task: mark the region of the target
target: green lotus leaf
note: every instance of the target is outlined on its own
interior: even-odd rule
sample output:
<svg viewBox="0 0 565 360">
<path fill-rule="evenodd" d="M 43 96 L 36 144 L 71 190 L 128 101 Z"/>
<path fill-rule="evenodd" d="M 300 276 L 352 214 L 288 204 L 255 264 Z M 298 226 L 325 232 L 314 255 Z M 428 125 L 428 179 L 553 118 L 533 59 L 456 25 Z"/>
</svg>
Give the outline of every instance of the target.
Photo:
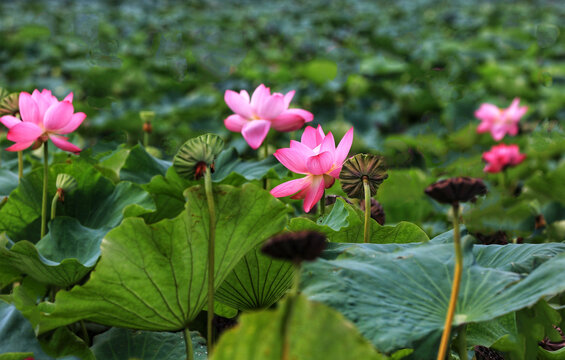
<svg viewBox="0 0 565 360">
<path fill-rule="evenodd" d="M 108 331 L 95 337 L 91 348 L 97 359 L 117 360 L 126 359 L 151 360 L 177 360 L 186 358 L 186 352 L 185 341 L 182 333 L 158 332 L 139 331 L 117 328 L 113 328 Z M 194 360 L 207 360 L 207 352 L 205 341 L 198 332 L 191 332 L 191 337 L 193 345 L 194 355 Z"/>
<path fill-rule="evenodd" d="M 54 309 L 45 309 L 45 320 L 42 331 L 81 319 L 86 319 L 107 325 L 159 331 L 174 331 L 182 329 L 201 311 L 206 302 L 208 231 L 208 211 L 203 187 L 195 186 L 186 190 L 187 203 L 186 208 L 177 218 L 148 225 L 140 218 L 129 218 L 106 235 L 101 245 L 102 253 L 101 258 L 89 281 L 68 291 L 61 291 L 57 295 Z M 216 245 L 215 286 L 219 286 L 246 253 L 266 239 L 282 230 L 287 220 L 287 207 L 264 190 L 249 184 L 239 188 L 224 185 L 214 187 L 217 223 Z"/>
<path fill-rule="evenodd" d="M 260 246 L 249 252 L 238 264 L 227 277 L 215 294 L 215 298 L 219 301 L 224 303 L 239 310 L 249 310 L 269 307 L 281 298 L 292 284 L 294 271 L 292 263 L 284 261 L 276 260 L 268 256 L 262 254 Z"/>
<path fill-rule="evenodd" d="M 288 299 L 281 301 L 276 310 L 266 310 L 242 315 L 239 319 L 239 326 L 223 334 L 218 343 L 210 360 L 280 360 L 283 347 L 284 336 L 280 332 L 287 333 L 289 354 L 288 358 L 293 359 L 323 360 L 328 359 L 352 360 L 363 359 L 371 360 L 388 359 L 383 355 L 377 353 L 368 341 L 362 337 L 357 329 L 338 312 L 320 303 L 311 301 L 302 296 L 297 296 L 294 300 L 294 305 L 291 313 L 287 314 L 285 310 Z M 288 324 L 285 330 L 283 324 L 288 315 Z"/>
<path fill-rule="evenodd" d="M 362 211 L 349 204 L 345 203 L 343 199 L 338 198 L 329 215 L 318 224 L 306 218 L 293 218 L 290 222 L 288 227 L 290 231 L 311 230 L 318 231 L 325 234 L 331 242 L 356 243 L 363 242 L 364 220 Z M 371 230 L 370 243 L 400 243 L 423 242 L 430 240 L 425 232 L 416 225 L 408 222 L 401 222 L 395 226 L 383 226 L 378 224 L 373 218 L 369 219 Z"/>
<path fill-rule="evenodd" d="M 239 185 L 251 180 L 259 180 L 265 177 L 278 179 L 286 175 L 288 170 L 273 157 L 269 157 L 263 160 L 257 161 L 242 161 L 234 148 L 229 148 L 219 154 L 215 164 L 215 171 L 211 178 L 215 182 L 220 182 L 235 185 Z"/>
<path fill-rule="evenodd" d="M 120 167 L 119 174 L 119 179 L 129 181 L 140 184 L 148 183 L 155 175 L 165 175 L 168 168 L 173 164 L 169 161 L 162 160 L 155 157 L 148 153 L 142 145 L 137 145 L 128 150 L 128 154 L 122 167 Z"/>
<path fill-rule="evenodd" d="M 449 244 L 428 244 L 401 249 L 396 245 L 353 245 L 346 255 L 333 260 L 322 260 L 304 265 L 303 277 L 304 291 L 311 299 L 321 301 L 337 309 L 357 325 L 363 335 L 372 341 L 378 350 L 386 353 L 403 348 L 415 348 L 415 358 L 427 359 L 434 356 L 442 330 L 450 294 L 453 268 L 453 246 Z M 532 305 L 544 297 L 557 294 L 565 290 L 565 284 L 559 280 L 560 270 L 565 264 L 565 254 L 560 254 L 540 265 L 525 277 L 503 270 L 509 264 L 504 261 L 497 263 L 502 269 L 486 267 L 475 261 L 473 253 L 466 251 L 461 289 L 453 326 L 467 323 L 487 321 Z M 499 257 L 504 258 L 509 251 L 515 261 L 526 264 L 530 255 L 529 250 L 521 254 L 511 247 L 496 247 Z M 393 246 L 395 251 L 385 252 L 380 249 Z M 556 249 L 549 249 L 545 255 L 551 254 Z M 496 254 L 491 254 L 491 261 L 495 258 Z"/>
</svg>

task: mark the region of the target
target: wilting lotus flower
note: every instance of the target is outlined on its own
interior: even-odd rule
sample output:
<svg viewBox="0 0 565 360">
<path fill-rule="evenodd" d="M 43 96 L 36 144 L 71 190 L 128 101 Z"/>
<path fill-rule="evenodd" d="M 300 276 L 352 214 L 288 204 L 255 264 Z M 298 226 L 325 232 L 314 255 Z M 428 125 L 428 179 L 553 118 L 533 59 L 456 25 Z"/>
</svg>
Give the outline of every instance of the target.
<svg viewBox="0 0 565 360">
<path fill-rule="evenodd" d="M 51 93 L 51 91 L 44 89 L 41 93 L 35 89 L 31 95 L 26 92 L 22 92 L 19 97 L 19 111 L 21 115 L 21 120 L 13 116 L 4 116 L 0 118 L 0 122 L 9 128 L 7 139 L 16 143 L 7 148 L 8 151 L 20 151 L 26 149 L 36 142 L 41 143 L 46 142 L 49 138 L 59 148 L 65 151 L 76 153 L 82 151 L 78 147 L 68 142 L 66 137 L 58 136 L 70 133 L 78 128 L 85 118 L 85 114 L 81 112 L 75 114 L 72 103 L 73 97 L 73 92 L 66 96 L 64 100 L 59 102 Z"/>
<path fill-rule="evenodd" d="M 499 141 L 507 134 L 514 136 L 518 133 L 518 123 L 520 119 L 526 112 L 528 108 L 525 106 L 519 108 L 519 99 L 515 98 L 509 107 L 505 109 L 500 109 L 494 105 L 486 103 L 482 104 L 479 109 L 475 113 L 476 117 L 481 120 L 481 124 L 477 128 L 477 133 L 491 132 L 494 140 Z"/>
<path fill-rule="evenodd" d="M 501 144 L 494 146 L 487 152 L 483 153 L 482 159 L 488 162 L 484 169 L 485 172 L 494 173 L 500 172 L 509 166 L 513 166 L 517 165 L 523 161 L 526 157 L 526 155 L 520 153 L 517 145 L 513 144 L 513 145 Z"/>
<path fill-rule="evenodd" d="M 270 94 L 270 89 L 261 84 L 253 93 L 250 99 L 246 90 L 241 90 L 239 94 L 231 90 L 226 90 L 224 98 L 226 103 L 235 114 L 231 115 L 224 120 L 225 125 L 228 130 L 236 132 L 241 132 L 247 143 L 254 149 L 259 148 L 267 135 L 268 132 L 271 127 L 278 131 L 285 132 L 295 131 L 301 128 L 305 123 L 313 120 L 313 114 L 303 109 L 289 109 L 288 107 L 296 91 L 291 91 L 284 95 L 279 93 Z"/>
<path fill-rule="evenodd" d="M 353 127 L 346 133 L 336 148 L 334 138 L 331 132 L 325 135 L 320 125 L 317 129 L 307 126 L 302 136 L 301 142 L 291 140 L 289 148 L 278 149 L 274 155 L 283 165 L 293 172 L 307 175 L 306 177 L 289 181 L 281 184 L 271 190 L 271 194 L 277 197 L 292 196 L 293 199 L 304 199 L 303 207 L 305 212 L 309 212 L 314 205 L 322 198 L 325 189 L 331 187 L 341 171 L 342 167 L 351 147 L 353 138 Z"/>
</svg>

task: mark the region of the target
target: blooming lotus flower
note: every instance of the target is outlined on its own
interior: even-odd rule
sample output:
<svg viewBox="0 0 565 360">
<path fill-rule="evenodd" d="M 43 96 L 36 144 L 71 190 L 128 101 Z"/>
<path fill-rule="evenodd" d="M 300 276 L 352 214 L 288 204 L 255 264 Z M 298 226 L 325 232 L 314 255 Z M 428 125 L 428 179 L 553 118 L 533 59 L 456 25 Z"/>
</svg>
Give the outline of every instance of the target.
<svg viewBox="0 0 565 360">
<path fill-rule="evenodd" d="M 226 90 L 224 98 L 227 106 L 235 113 L 224 120 L 225 125 L 228 130 L 235 132 L 241 132 L 247 143 L 255 150 L 260 147 L 271 127 L 278 131 L 285 132 L 295 131 L 301 128 L 305 123 L 313 120 L 313 114 L 303 109 L 290 109 L 288 108 L 295 93 L 294 89 L 284 95 L 280 93 L 270 93 L 270 89 L 261 84 L 253 93 L 250 99 L 246 90 L 241 90 L 240 93 L 230 90 Z"/>
<path fill-rule="evenodd" d="M 513 144 L 513 145 L 501 144 L 494 146 L 487 152 L 483 153 L 482 159 L 488 162 L 484 169 L 485 172 L 494 173 L 500 172 L 509 166 L 513 166 L 517 165 L 523 161 L 526 157 L 526 155 L 520 153 L 517 145 Z"/>
<path fill-rule="evenodd" d="M 481 120 L 481 124 L 477 128 L 477 133 L 491 132 L 492 136 L 496 141 L 500 141 L 507 134 L 514 136 L 518 133 L 518 123 L 520 119 L 526 112 L 528 108 L 525 106 L 519 108 L 519 99 L 515 98 L 509 107 L 505 109 L 500 109 L 494 105 L 486 103 L 482 104 L 479 109 L 475 113 L 475 117 Z"/>
<path fill-rule="evenodd" d="M 76 153 L 82 151 L 78 147 L 68 142 L 66 137 L 59 136 L 73 132 L 82 123 L 86 116 L 83 112 L 75 113 L 72 103 L 73 97 L 73 92 L 66 96 L 63 101 L 59 101 L 51 93 L 51 91 L 45 89 L 41 92 L 35 89 L 31 95 L 26 92 L 22 92 L 19 97 L 19 111 L 21 116 L 21 120 L 13 116 L 4 116 L 0 118 L 0 122 L 9 128 L 7 139 L 16 143 L 7 148 L 8 151 L 20 151 L 32 146 L 35 142 L 41 143 L 45 142 L 49 139 L 59 148 L 65 151 Z"/>
<path fill-rule="evenodd" d="M 336 148 L 334 138 L 331 132 L 325 135 L 320 125 L 317 129 L 307 126 L 302 136 L 301 142 L 291 140 L 289 148 L 278 149 L 274 155 L 283 165 L 293 172 L 300 174 L 304 174 L 308 176 L 280 184 L 271 190 L 271 194 L 276 197 L 290 196 L 294 199 L 304 199 L 303 207 L 305 212 L 309 212 L 312 208 L 322 197 L 325 189 L 331 187 L 340 174 L 342 167 L 351 147 L 353 138 L 353 127 L 346 133 Z"/>
</svg>

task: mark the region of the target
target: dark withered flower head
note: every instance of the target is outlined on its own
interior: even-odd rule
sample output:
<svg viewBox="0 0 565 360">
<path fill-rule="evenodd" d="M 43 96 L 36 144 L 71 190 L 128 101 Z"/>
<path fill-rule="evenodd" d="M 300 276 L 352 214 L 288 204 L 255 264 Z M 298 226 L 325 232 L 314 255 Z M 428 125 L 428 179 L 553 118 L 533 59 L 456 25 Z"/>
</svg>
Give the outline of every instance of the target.
<svg viewBox="0 0 565 360">
<path fill-rule="evenodd" d="M 384 210 L 382 206 L 377 200 L 373 199 L 371 199 L 371 217 L 381 225 L 384 225 L 385 221 L 385 214 Z M 365 202 L 361 200 L 360 205 L 360 206 L 363 211 L 365 211 Z"/>
<path fill-rule="evenodd" d="M 377 192 L 378 188 L 388 176 L 385 166 L 383 157 L 378 155 L 368 154 L 357 154 L 344 162 L 339 178 L 343 190 L 350 198 L 364 198 L 364 192 L 363 179 L 366 178 L 369 184 L 371 196 L 374 196 Z"/>
<path fill-rule="evenodd" d="M 222 151 L 224 144 L 223 139 L 216 135 L 208 133 L 191 139 L 183 144 L 173 159 L 173 166 L 178 174 L 183 177 L 190 180 L 195 179 L 199 179 L 204 173 L 207 166 L 210 166 L 213 171 L 214 167 L 214 161 L 217 155 Z"/>
<path fill-rule="evenodd" d="M 264 243 L 261 249 L 263 253 L 277 259 L 291 261 L 297 263 L 304 261 L 311 261 L 316 259 L 326 247 L 327 243 L 326 236 L 316 231 L 300 231 L 298 232 L 288 232 L 277 235 L 271 238 Z"/>
<path fill-rule="evenodd" d="M 487 189 L 483 181 L 477 178 L 463 177 L 455 177 L 453 178 L 445 179 L 430 185 L 425 189 L 425 193 L 438 202 L 455 205 L 461 202 L 465 202 L 474 200 L 476 196 L 487 194 Z"/>
</svg>

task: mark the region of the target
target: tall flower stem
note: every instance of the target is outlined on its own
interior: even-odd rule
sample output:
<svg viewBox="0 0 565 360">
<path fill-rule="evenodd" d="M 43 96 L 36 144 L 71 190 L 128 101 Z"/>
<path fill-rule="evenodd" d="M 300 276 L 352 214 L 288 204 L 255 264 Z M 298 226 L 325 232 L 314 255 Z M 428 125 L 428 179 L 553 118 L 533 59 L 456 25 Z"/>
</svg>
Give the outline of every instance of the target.
<svg viewBox="0 0 565 360">
<path fill-rule="evenodd" d="M 214 268 L 215 236 L 216 218 L 214 200 L 212 188 L 211 170 L 209 166 L 207 166 L 204 174 L 205 182 L 205 191 L 207 200 L 209 215 L 209 232 L 208 255 L 208 293 L 207 316 L 207 333 L 208 353 L 211 353 L 213 346 L 213 333 L 212 322 L 214 314 Z"/>
<path fill-rule="evenodd" d="M 53 199 L 51 203 L 51 215 L 50 220 L 54 220 L 56 216 L 56 212 L 58 199 L 58 195 L 56 194 Z"/>
<path fill-rule="evenodd" d="M 263 155 L 262 159 L 260 154 L 259 156 L 259 160 L 263 160 L 268 158 L 269 154 L 268 147 L 268 133 L 264 140 L 263 147 Z M 265 175 L 265 177 L 263 180 L 263 188 L 267 190 L 268 190 L 269 186 L 268 179 Z"/>
<path fill-rule="evenodd" d="M 48 204 L 47 206 L 48 198 L 47 200 L 48 177 L 49 172 L 48 165 L 48 144 L 46 141 L 43 145 L 44 151 L 44 166 L 43 187 L 42 206 L 41 229 L 41 239 L 45 236 L 46 231 L 47 219 L 47 210 Z"/>
<path fill-rule="evenodd" d="M 20 183 L 23 176 L 23 153 L 22 151 L 18 151 L 17 153 L 18 159 L 18 179 Z"/>
<path fill-rule="evenodd" d="M 321 217 L 325 215 L 325 189 L 323 193 L 323 194 L 319 202 L 320 210 Z"/>
<path fill-rule="evenodd" d="M 364 175 L 363 180 L 365 207 L 364 230 L 364 243 L 369 243 L 370 235 L 370 226 L 371 204 L 371 195 L 369 182 L 368 178 Z"/>
<path fill-rule="evenodd" d="M 144 148 L 147 148 L 149 144 L 149 134 L 148 132 L 144 132 L 143 140 L 143 144 Z"/>
<path fill-rule="evenodd" d="M 186 356 L 187 354 L 186 360 L 193 360 L 194 358 L 193 346 L 189 329 L 185 328 L 183 333 L 184 335 L 185 342 L 186 348 Z M 208 352 L 209 354 L 209 349 Z"/>
<path fill-rule="evenodd" d="M 301 267 L 300 263 L 294 263 L 294 277 L 293 286 L 288 294 L 285 305 L 282 319 L 281 336 L 283 340 L 282 352 L 281 356 L 281 360 L 290 360 L 290 347 L 289 330 L 288 328 L 292 314 L 295 302 L 296 297 L 298 296 L 300 279 L 300 275 Z"/>
<path fill-rule="evenodd" d="M 459 206 L 457 203 L 453 205 L 454 244 L 455 252 L 455 262 L 454 277 L 452 285 L 452 289 L 446 319 L 444 325 L 444 329 L 441 340 L 437 360 L 444 360 L 445 358 L 449 342 L 452 324 L 453 319 L 456 307 L 456 303 L 459 291 L 463 265 L 463 258 L 460 240 L 459 221 Z"/>
</svg>

